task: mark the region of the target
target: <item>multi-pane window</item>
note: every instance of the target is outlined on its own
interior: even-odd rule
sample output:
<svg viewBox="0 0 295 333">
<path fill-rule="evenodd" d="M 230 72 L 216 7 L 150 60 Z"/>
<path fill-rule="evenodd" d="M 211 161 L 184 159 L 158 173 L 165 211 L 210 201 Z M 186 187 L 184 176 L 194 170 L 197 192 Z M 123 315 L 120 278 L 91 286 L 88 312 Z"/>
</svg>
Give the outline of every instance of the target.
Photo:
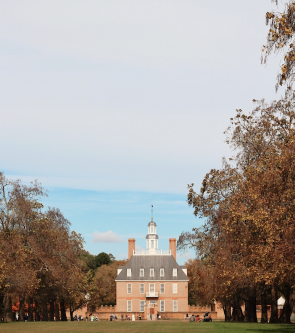
<svg viewBox="0 0 295 333">
<path fill-rule="evenodd" d="M 144 277 L 144 269 L 142 267 L 140 270 L 140 277 Z"/>
<path fill-rule="evenodd" d="M 127 277 L 131 277 L 131 269 L 129 268 L 127 268 Z"/>
<path fill-rule="evenodd" d="M 173 283 L 173 293 L 177 293 L 177 283 Z"/>
<path fill-rule="evenodd" d="M 177 275 L 177 268 L 173 268 L 173 277 L 176 277 Z"/>
<path fill-rule="evenodd" d="M 144 294 L 144 285 L 142 282 L 140 285 L 140 294 Z"/>
<path fill-rule="evenodd" d="M 165 291 L 165 285 L 166 284 L 162 283 L 160 285 L 160 292 L 162 295 Z"/>
<path fill-rule="evenodd" d="M 132 310 L 132 301 L 131 300 L 127 300 L 127 312 L 131 312 Z"/>
<path fill-rule="evenodd" d="M 154 293 L 155 291 L 155 284 L 154 283 L 150 283 L 149 286 L 149 291 L 150 293 Z"/>
<path fill-rule="evenodd" d="M 164 268 L 160 268 L 160 277 L 164 277 Z"/>
<path fill-rule="evenodd" d="M 154 269 L 152 267 L 150 270 L 150 277 L 154 277 Z"/>
<path fill-rule="evenodd" d="M 144 300 L 140 300 L 140 312 L 144 312 L 144 308 L 145 302 Z"/>
<path fill-rule="evenodd" d="M 154 240 L 151 240 L 151 247 L 153 250 L 154 246 Z"/>
<path fill-rule="evenodd" d="M 165 311 L 165 301 L 164 300 L 160 300 L 160 311 L 163 312 Z"/>
<path fill-rule="evenodd" d="M 177 312 L 178 310 L 178 301 L 177 300 L 173 300 L 173 312 Z"/>
<path fill-rule="evenodd" d="M 131 283 L 128 283 L 127 286 L 127 293 L 130 294 L 131 294 L 132 290 Z"/>
</svg>

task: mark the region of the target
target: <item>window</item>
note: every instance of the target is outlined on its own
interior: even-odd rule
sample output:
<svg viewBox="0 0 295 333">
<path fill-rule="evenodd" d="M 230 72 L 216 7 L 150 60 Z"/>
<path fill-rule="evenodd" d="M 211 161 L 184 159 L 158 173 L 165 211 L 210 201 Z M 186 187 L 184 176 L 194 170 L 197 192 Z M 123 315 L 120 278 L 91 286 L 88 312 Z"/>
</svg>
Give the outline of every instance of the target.
<svg viewBox="0 0 295 333">
<path fill-rule="evenodd" d="M 140 294 L 144 294 L 144 285 L 142 282 L 140 285 Z"/>
<path fill-rule="evenodd" d="M 182 269 L 185 274 L 187 275 L 187 269 Z"/>
<path fill-rule="evenodd" d="M 173 300 L 173 312 L 177 312 L 178 310 L 178 301 L 177 300 Z"/>
<path fill-rule="evenodd" d="M 154 229 L 155 228 L 151 227 L 151 233 L 154 233 Z"/>
<path fill-rule="evenodd" d="M 117 269 L 117 275 L 119 275 L 121 273 L 122 269 Z"/>
<path fill-rule="evenodd" d="M 177 283 L 173 283 L 173 292 L 174 294 L 177 293 Z"/>
<path fill-rule="evenodd" d="M 150 270 L 150 277 L 154 277 L 154 269 L 152 267 Z"/>
<path fill-rule="evenodd" d="M 131 277 L 131 269 L 129 268 L 127 268 L 127 277 Z"/>
<path fill-rule="evenodd" d="M 149 248 L 149 240 L 147 240 L 146 243 L 147 251 Z"/>
<path fill-rule="evenodd" d="M 173 268 L 173 277 L 176 277 L 177 275 L 177 268 Z"/>
<path fill-rule="evenodd" d="M 150 283 L 149 286 L 149 291 L 150 293 L 154 293 L 155 291 L 155 284 L 154 283 Z"/>
<path fill-rule="evenodd" d="M 164 294 L 165 290 L 165 285 L 166 284 L 162 283 L 160 285 L 160 293 L 163 294 Z"/>
<path fill-rule="evenodd" d="M 164 300 L 160 300 L 160 312 L 164 312 L 165 310 L 165 301 Z"/>
<path fill-rule="evenodd" d="M 127 286 L 127 293 L 130 294 L 131 294 L 132 289 L 131 284 L 132 283 L 128 283 Z"/>
<path fill-rule="evenodd" d="M 140 312 L 144 312 L 144 308 L 145 302 L 144 300 L 140 300 Z"/>
<path fill-rule="evenodd" d="M 154 248 L 154 240 L 151 240 L 151 248 Z"/>
<path fill-rule="evenodd" d="M 140 269 L 140 277 L 144 277 L 144 269 Z"/>
<path fill-rule="evenodd" d="M 161 268 L 160 271 L 160 277 L 164 277 L 164 268 Z"/>
<path fill-rule="evenodd" d="M 127 312 L 131 312 L 132 310 L 132 301 L 131 300 L 127 300 Z"/>
</svg>

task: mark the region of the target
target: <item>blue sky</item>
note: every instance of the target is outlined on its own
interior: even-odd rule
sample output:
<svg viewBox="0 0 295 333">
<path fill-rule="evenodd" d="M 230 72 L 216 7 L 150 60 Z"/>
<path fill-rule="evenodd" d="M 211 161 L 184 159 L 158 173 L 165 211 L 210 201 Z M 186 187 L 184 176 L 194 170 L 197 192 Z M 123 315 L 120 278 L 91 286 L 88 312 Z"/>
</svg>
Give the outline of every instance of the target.
<svg viewBox="0 0 295 333">
<path fill-rule="evenodd" d="M 150 204 L 155 204 L 155 221 L 159 224 L 160 247 L 167 250 L 169 237 L 178 237 L 181 231 L 191 229 L 200 224 L 186 203 L 187 183 L 195 183 L 198 190 L 205 174 L 212 168 L 220 168 L 222 156 L 229 157 L 230 152 L 223 133 L 236 109 L 251 110 L 253 98 L 271 100 L 280 97 L 281 92 L 275 93 L 275 80 L 281 59 L 280 55 L 271 57 L 267 65 L 260 64 L 261 48 L 266 38 L 265 13 L 276 8 L 269 0 L 216 0 L 208 1 L 176 0 L 122 1 L 77 0 L 13 1 L 0 1 L 0 81 L 1 149 L 0 168 L 8 177 L 21 178 L 25 183 L 36 178 L 50 191 L 46 205 L 59 207 L 72 224 L 72 228 L 82 234 L 85 239 L 85 246 L 91 253 L 112 252 L 118 259 L 127 255 L 127 237 L 136 237 L 138 246 L 145 247 L 143 242 L 150 216 Z M 93 236 L 107 232 L 114 242 L 92 242 Z"/>
<path fill-rule="evenodd" d="M 182 231 L 190 230 L 197 225 L 201 225 L 201 221 L 192 215 L 192 210 L 186 205 L 186 195 L 182 194 L 131 192 L 106 191 L 102 192 L 90 190 L 79 190 L 60 188 L 50 188 L 48 198 L 43 202 L 49 206 L 56 206 L 60 208 L 65 215 L 72 223 L 76 231 L 82 234 L 86 242 L 85 247 L 90 253 L 96 254 L 102 252 L 112 253 L 117 259 L 122 259 L 127 258 L 128 248 L 128 238 L 135 238 L 137 249 L 145 249 L 145 237 L 147 233 L 147 225 L 151 218 L 151 201 L 154 206 L 154 220 L 157 224 L 157 230 L 159 237 L 159 249 L 169 250 L 169 238 L 173 237 L 177 238 Z M 187 253 L 178 253 L 179 262 L 184 262 L 188 257 L 193 255 L 192 250 Z M 95 240 L 94 232 L 101 233 L 104 239 Z M 111 237 L 106 233 L 111 230 L 112 232 Z"/>
</svg>

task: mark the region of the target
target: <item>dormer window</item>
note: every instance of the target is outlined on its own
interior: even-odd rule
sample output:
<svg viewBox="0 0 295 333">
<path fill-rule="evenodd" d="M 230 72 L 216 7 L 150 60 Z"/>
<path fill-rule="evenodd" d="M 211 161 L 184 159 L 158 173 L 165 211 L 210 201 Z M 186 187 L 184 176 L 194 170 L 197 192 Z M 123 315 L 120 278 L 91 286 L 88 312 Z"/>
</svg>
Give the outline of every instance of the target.
<svg viewBox="0 0 295 333">
<path fill-rule="evenodd" d="M 173 277 L 177 277 L 177 268 L 173 268 Z"/>
<path fill-rule="evenodd" d="M 150 271 L 150 277 L 154 277 L 154 268 L 151 268 Z"/>
<path fill-rule="evenodd" d="M 140 270 L 140 277 L 144 277 L 144 269 L 142 267 Z"/>
<path fill-rule="evenodd" d="M 131 269 L 129 268 L 127 268 L 127 277 L 131 277 Z"/>
<path fill-rule="evenodd" d="M 160 271 L 160 277 L 164 277 L 164 268 L 161 268 Z"/>
</svg>

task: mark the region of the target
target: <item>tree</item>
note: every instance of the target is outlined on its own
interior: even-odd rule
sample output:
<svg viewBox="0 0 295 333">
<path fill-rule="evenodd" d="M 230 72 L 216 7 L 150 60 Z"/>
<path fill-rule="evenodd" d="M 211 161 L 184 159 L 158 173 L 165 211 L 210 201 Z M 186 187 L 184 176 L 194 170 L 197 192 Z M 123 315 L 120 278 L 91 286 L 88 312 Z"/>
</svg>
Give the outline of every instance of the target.
<svg viewBox="0 0 295 333">
<path fill-rule="evenodd" d="M 294 81 L 295 47 L 295 37 L 294 33 L 295 29 L 295 1 L 286 1 L 285 6 L 285 10 L 282 12 L 277 12 L 275 11 L 266 13 L 266 24 L 269 25 L 269 29 L 267 37 L 267 43 L 262 48 L 262 54 L 261 61 L 266 63 L 268 58 L 271 53 L 275 53 L 284 52 L 284 62 L 277 76 L 276 90 L 285 83 L 290 87 Z"/>
<path fill-rule="evenodd" d="M 107 265 L 111 263 L 111 261 L 110 257 L 107 253 L 103 252 L 99 253 L 95 258 L 95 263 L 96 267 L 99 267 L 103 265 Z"/>
<path fill-rule="evenodd" d="M 115 279 L 117 276 L 117 268 L 122 265 L 126 265 L 126 261 L 116 261 L 108 265 L 103 265 L 96 270 L 93 280 L 90 285 L 90 289 L 88 305 L 92 312 L 101 305 L 112 305 L 116 304 L 116 284 Z"/>
<path fill-rule="evenodd" d="M 194 229 L 192 234 L 184 232 L 179 239 L 179 247 L 189 245 L 196 247 L 199 257 L 207 262 L 213 269 L 218 287 L 215 291 L 217 297 L 225 303 L 229 300 L 233 307 L 233 317 L 241 319 L 239 305 L 241 301 L 245 302 L 246 310 L 245 317 L 246 321 L 256 321 L 256 297 L 261 296 L 261 303 L 265 305 L 265 292 L 272 290 L 272 313 L 271 322 L 277 322 L 276 296 L 279 290 L 286 298 L 284 314 L 280 317 L 281 321 L 290 322 L 291 307 L 290 300 L 295 280 L 294 249 L 295 223 L 293 219 L 295 196 L 295 155 L 294 100 L 287 96 L 281 100 L 268 105 L 262 100 L 250 115 L 243 114 L 240 109 L 227 132 L 227 140 L 237 152 L 234 158 L 237 166 L 233 167 L 224 161 L 222 170 L 212 170 L 205 177 L 200 192 L 196 193 L 193 188 L 193 184 L 189 186 L 188 202 L 194 209 L 194 215 L 208 218 L 202 229 Z"/>
<path fill-rule="evenodd" d="M 188 290 L 188 294 L 189 304 L 192 305 L 206 306 L 210 305 L 214 303 L 214 278 L 212 270 L 210 267 L 206 266 L 203 261 L 199 260 L 190 260 L 186 263 L 187 271 L 187 275 L 189 279 Z"/>
</svg>

